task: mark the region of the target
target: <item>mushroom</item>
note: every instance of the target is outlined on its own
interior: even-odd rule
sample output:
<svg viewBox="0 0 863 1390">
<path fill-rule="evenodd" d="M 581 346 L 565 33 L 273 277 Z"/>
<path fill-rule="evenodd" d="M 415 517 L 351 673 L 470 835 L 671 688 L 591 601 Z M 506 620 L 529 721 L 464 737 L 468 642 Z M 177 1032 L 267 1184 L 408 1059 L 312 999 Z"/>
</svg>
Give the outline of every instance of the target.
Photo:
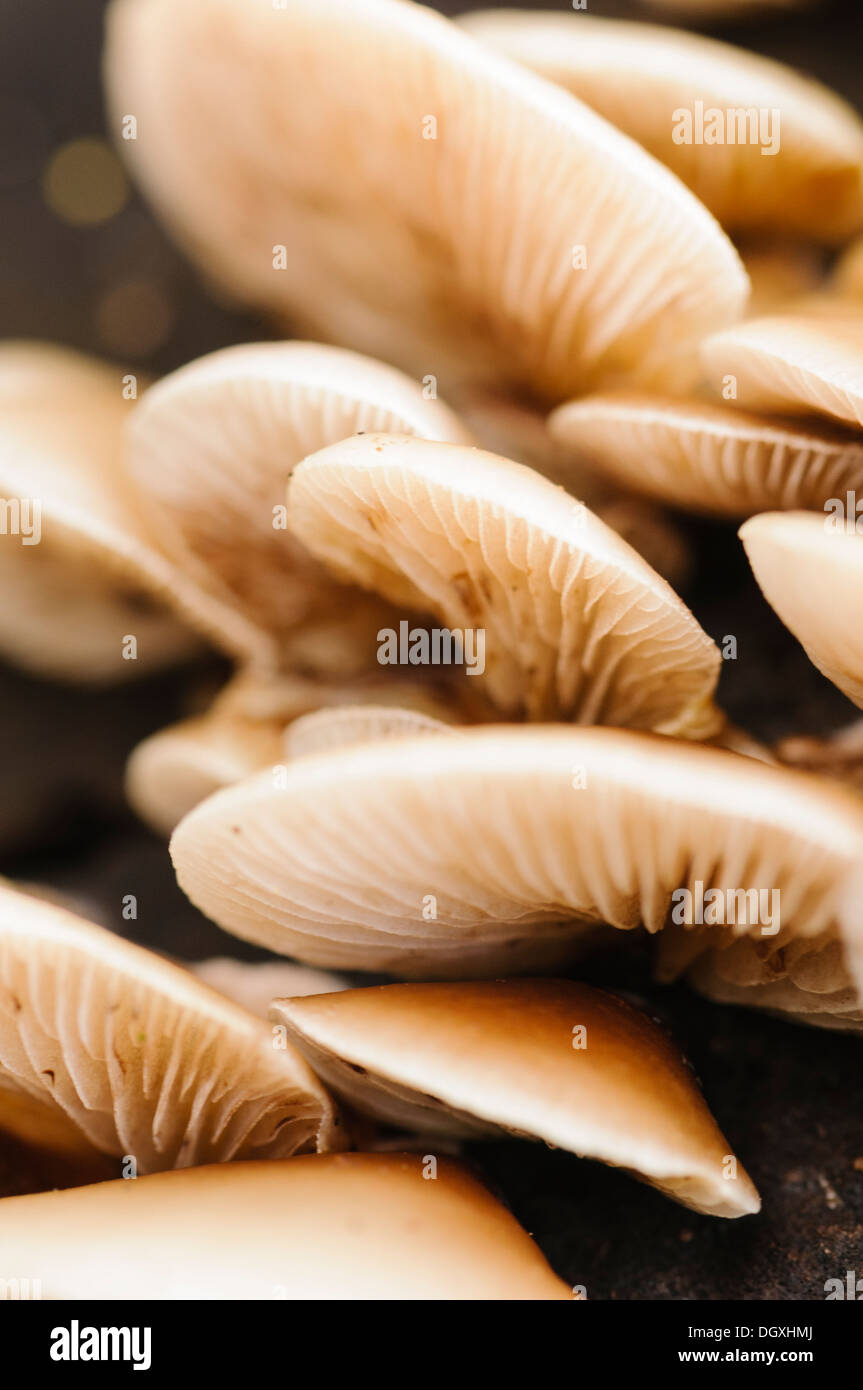
<svg viewBox="0 0 863 1390">
<path fill-rule="evenodd" d="M 581 463 L 587 463 L 615 481 L 672 505 L 722 516 L 738 517 L 769 509 L 822 508 L 829 500 L 857 490 L 863 498 L 863 441 L 858 433 L 827 424 L 763 417 L 725 405 L 620 392 L 586 397 L 559 407 L 549 419 L 551 433 Z"/>
<path fill-rule="evenodd" d="M 503 712 L 535 719 L 569 718 L 581 723 L 612 723 L 700 737 L 713 733 L 723 722 L 711 699 L 720 667 L 719 652 L 675 593 L 632 548 L 577 501 L 526 467 L 475 449 L 394 436 L 368 435 L 343 441 L 306 459 L 294 472 L 288 490 L 288 524 L 303 543 L 337 575 L 382 595 L 398 606 L 435 614 L 448 628 L 476 635 L 475 671 Z"/>
<path fill-rule="evenodd" d="M 346 598 L 284 526 L 284 489 L 294 465 L 306 455 L 354 433 L 381 430 L 465 443 L 469 438 L 453 414 L 439 400 L 426 398 L 422 387 L 394 369 L 351 352 L 313 343 L 251 343 L 224 349 L 186 365 L 152 387 L 128 417 L 128 465 L 150 513 L 154 528 L 179 565 L 258 625 L 275 634 L 288 635 L 307 616 L 345 606 Z"/>
<path fill-rule="evenodd" d="M 448 719 L 469 717 L 474 711 L 467 701 L 460 702 L 456 691 L 447 697 L 443 689 L 404 679 L 386 683 L 379 675 L 335 685 L 322 678 L 247 672 L 234 677 L 204 714 L 183 720 L 146 737 L 133 751 L 126 766 L 125 787 L 127 799 L 140 818 L 158 834 L 168 836 L 183 816 L 207 796 L 265 767 L 275 776 L 286 756 L 297 756 L 304 739 L 330 739 L 325 726 L 292 736 L 293 723 L 314 712 L 346 705 L 354 732 L 333 735 L 340 742 L 374 736 L 375 728 L 393 719 L 412 717 L 417 723 L 445 729 Z"/>
<path fill-rule="evenodd" d="M 687 971 L 688 982 L 698 991 L 716 1002 L 762 1008 L 806 1024 L 838 1031 L 863 1032 L 863 995 L 849 970 L 854 956 L 845 943 L 827 935 L 807 942 L 794 942 L 773 954 L 748 940 L 717 946 L 705 951 Z"/>
<path fill-rule="evenodd" d="M 863 427 L 863 316 L 858 309 L 837 303 L 812 304 L 807 313 L 770 316 L 750 320 L 707 338 L 701 346 L 702 358 L 713 388 L 744 407 L 801 414 L 816 413 Z"/>
<path fill-rule="evenodd" d="M 20 1277 L 21 1269 L 39 1269 L 43 1299 L 74 1299 L 365 1300 L 564 1300 L 578 1296 L 552 1271 L 541 1251 L 508 1211 L 465 1168 L 446 1158 L 427 1155 L 340 1154 L 207 1167 L 0 1201 L 0 1279 Z"/>
<path fill-rule="evenodd" d="M 687 1207 L 719 1216 L 736 1217 L 759 1210 L 760 1201 L 751 1180 L 732 1155 L 683 1059 L 656 1024 L 612 994 L 564 980 L 500 980 L 482 983 L 398 984 L 274 1002 L 270 1016 L 329 1086 L 355 1108 L 389 1124 L 429 1134 L 483 1139 L 508 1133 L 531 1138 L 629 1170 Z"/>
<path fill-rule="evenodd" d="M 180 886 L 196 906 L 233 934 L 322 967 L 389 971 L 404 977 L 458 977 L 549 970 L 549 962 L 570 959 L 603 922 L 624 931 L 641 925 L 661 934 L 680 904 L 693 903 L 704 886 L 729 894 L 729 936 L 747 931 L 776 943 L 836 931 L 831 896 L 836 875 L 863 853 L 863 804 L 845 788 L 722 750 L 629 731 L 548 726 L 473 728 L 450 734 L 364 744 L 290 762 L 278 789 L 268 775 L 257 775 L 206 800 L 179 824 L 170 846 Z M 774 892 L 781 896 L 781 930 L 764 937 L 773 924 L 736 922 L 737 894 Z M 699 948 L 697 912 L 680 934 Z"/>
<path fill-rule="evenodd" d="M 739 530 L 752 570 L 767 600 L 800 643 L 815 666 L 846 694 L 858 707 L 863 708 L 863 535 L 854 531 L 855 516 L 837 525 L 834 517 L 805 512 L 765 513 L 751 518 Z M 846 497 L 840 493 L 839 501 L 844 508 Z M 863 530 L 863 519 L 856 524 Z"/>
<path fill-rule="evenodd" d="M 284 751 L 288 757 L 294 758 L 384 738 L 413 737 L 454 731 L 448 723 L 413 709 L 392 706 L 371 704 L 322 709 L 300 717 L 286 728 L 283 738 Z"/>
<path fill-rule="evenodd" d="M 96 684 L 144 674 L 194 653 L 199 645 L 190 628 L 233 654 L 252 657 L 264 638 L 244 621 L 209 596 L 161 553 L 142 523 L 134 491 L 124 483 L 120 466 L 123 426 L 129 407 L 120 370 L 64 349 L 33 343 L 0 345 L 0 485 L 5 507 L 0 541 L 0 584 L 15 600 L 0 606 L 0 654 L 38 675 Z"/>
<path fill-rule="evenodd" d="M 784 65 L 717 40 L 658 25 L 590 17 L 581 13 L 492 10 L 467 14 L 459 21 L 474 37 L 565 88 L 671 168 L 726 228 L 791 233 L 835 245 L 863 227 L 863 123 L 852 107 L 827 88 Z"/>
<path fill-rule="evenodd" d="M 425 7 L 395 0 L 289 0 L 275 7 L 242 0 L 115 0 L 109 11 L 105 72 L 111 125 L 119 137 L 126 113 L 134 113 L 139 135 L 119 143 L 138 180 L 176 235 L 212 277 L 240 298 L 287 318 L 306 336 L 345 344 L 402 367 L 418 379 L 433 376 L 446 392 L 461 382 L 490 383 L 551 404 L 610 376 L 679 374 L 691 365 L 694 343 L 741 313 L 749 285 L 735 252 L 707 211 L 669 171 L 569 94 L 495 54 Z"/>
<path fill-rule="evenodd" d="M 77 1147 L 133 1159 L 139 1172 L 247 1157 L 284 1157 L 297 1151 L 342 1147 L 345 1142 L 329 1097 L 297 1053 L 278 1046 L 265 1024 L 194 979 L 187 971 L 53 905 L 0 885 L 0 1125 L 30 1142 L 56 1148 L 63 1135 L 74 1136 Z"/>
<path fill-rule="evenodd" d="M 289 995 L 295 997 L 314 994 L 318 995 L 350 987 L 345 977 L 280 960 L 251 963 L 219 955 L 186 966 L 197 978 L 250 1013 L 267 1019 L 272 1000 L 278 996 Z"/>
</svg>

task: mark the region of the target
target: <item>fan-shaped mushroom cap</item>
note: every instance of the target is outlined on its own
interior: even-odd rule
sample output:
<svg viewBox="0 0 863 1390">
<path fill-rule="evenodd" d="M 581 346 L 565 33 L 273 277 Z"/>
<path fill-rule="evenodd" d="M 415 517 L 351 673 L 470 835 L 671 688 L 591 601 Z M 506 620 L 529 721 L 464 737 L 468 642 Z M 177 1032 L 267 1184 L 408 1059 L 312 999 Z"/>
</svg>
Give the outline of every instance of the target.
<svg viewBox="0 0 863 1390">
<path fill-rule="evenodd" d="M 109 12 L 106 81 L 117 134 L 126 112 L 137 115 L 138 138 L 120 142 L 142 185 L 178 236 L 210 272 L 245 299 L 288 314 L 307 336 L 345 343 L 423 377 L 433 373 L 447 390 L 458 380 L 509 382 L 554 402 L 609 374 L 682 370 L 697 339 L 740 314 L 748 287 L 739 259 L 711 217 L 672 174 L 570 95 L 498 56 L 425 7 L 388 0 L 291 0 L 276 7 L 245 0 L 119 0 Z"/>
<path fill-rule="evenodd" d="M 863 806 L 854 792 L 721 750 L 621 730 L 556 727 L 470 728 L 453 735 L 378 742 L 295 760 L 277 790 L 269 776 L 256 776 L 203 802 L 178 826 L 170 846 L 180 885 L 195 904 L 220 925 L 240 936 L 317 965 L 387 970 L 403 976 L 512 973 L 515 948 L 528 968 L 545 969 L 544 950 L 565 958 L 593 924 L 661 931 L 672 911 L 674 891 L 703 883 L 732 890 L 780 889 L 784 932 L 813 937 L 834 925 L 830 895 L 836 873 L 863 852 Z"/>
<path fill-rule="evenodd" d="M 746 939 L 705 948 L 688 971 L 689 982 L 701 993 L 717 1002 L 761 1008 L 789 1017 L 794 1021 L 838 1031 L 863 1031 L 863 998 L 849 971 L 853 952 L 832 931 L 815 938 L 787 943 L 778 947 Z"/>
<path fill-rule="evenodd" d="M 141 1299 L 413 1299 L 564 1300 L 574 1296 L 515 1218 L 464 1168 L 446 1158 L 436 1158 L 436 1177 L 421 1155 L 340 1154 L 202 1168 L 0 1201 L 0 1278 L 19 1277 L 22 1268 L 38 1267 L 44 1298 Z"/>
<path fill-rule="evenodd" d="M 193 651 L 197 642 L 171 611 L 226 651 L 252 655 L 264 636 L 203 592 L 165 557 L 140 522 L 137 498 L 121 474 L 123 427 L 131 406 L 124 400 L 122 372 L 65 349 L 33 343 L 9 343 L 0 347 L 0 485 L 4 500 L 35 503 L 39 522 L 30 540 L 6 524 L 0 540 L 0 576 L 4 590 L 16 596 L 0 610 L 0 649 L 5 657 L 42 675 L 95 682 L 143 674 Z M 124 659 L 124 642 L 129 634 L 138 638 L 137 660 Z"/>
<path fill-rule="evenodd" d="M 819 312 L 752 319 L 705 339 L 700 351 L 713 388 L 720 392 L 724 380 L 734 378 L 737 403 L 744 407 L 802 414 L 817 413 L 863 427 L 863 314 L 837 303 L 832 314 L 822 305 Z"/>
<path fill-rule="evenodd" d="M 863 124 L 854 109 L 825 87 L 779 63 L 713 39 L 662 26 L 591 17 L 580 13 L 491 10 L 464 15 L 460 21 L 474 37 L 565 88 L 668 165 L 726 227 L 801 233 L 811 239 L 837 243 L 863 226 Z"/>
<path fill-rule="evenodd" d="M 178 722 L 147 737 L 133 751 L 126 766 L 125 793 L 134 810 L 156 833 L 168 836 L 182 817 L 207 796 L 263 768 L 280 769 L 285 756 L 298 756 L 305 744 L 320 746 L 372 738 L 386 732 L 397 721 L 411 720 L 418 727 L 445 729 L 449 719 L 470 713 L 467 701 L 462 711 L 455 691 L 448 703 L 440 689 L 405 680 L 384 681 L 379 675 L 339 686 L 309 677 L 244 672 L 229 683 L 204 715 Z M 294 722 L 314 713 L 333 714 L 338 726 L 331 729 L 326 723 L 293 733 Z M 338 706 L 346 706 L 347 724 L 338 720 Z"/>
<path fill-rule="evenodd" d="M 299 718 L 286 729 L 283 738 L 283 747 L 287 756 L 294 758 L 375 740 L 446 733 L 453 727 L 447 723 L 416 710 L 384 705 L 358 705 L 319 710 Z"/>
<path fill-rule="evenodd" d="M 151 388 L 129 418 L 129 467 L 150 507 L 161 538 L 179 562 L 255 622 L 274 632 L 286 632 L 309 613 L 344 601 L 323 570 L 283 527 L 284 489 L 293 467 L 307 454 L 354 433 L 382 430 L 466 443 L 468 435 L 445 405 L 424 395 L 422 387 L 394 369 L 352 352 L 312 343 L 290 342 L 233 346 L 186 365 Z"/>
<path fill-rule="evenodd" d="M 273 1000 L 278 997 L 316 995 L 349 988 L 346 977 L 285 961 L 266 961 L 250 963 L 223 956 L 210 958 L 194 963 L 188 967 L 196 977 L 210 987 L 258 1017 L 267 1018 Z"/>
<path fill-rule="evenodd" d="M 437 615 L 448 627 L 485 633 L 483 682 L 500 708 L 535 719 L 570 718 L 581 723 L 610 723 L 701 735 L 713 731 L 720 719 L 711 701 L 721 660 L 718 651 L 674 592 L 630 546 L 574 499 L 527 468 L 479 450 L 392 436 L 369 435 L 344 441 L 306 459 L 295 471 L 288 489 L 288 523 L 301 540 L 338 574 L 409 608 Z"/>
<path fill-rule="evenodd" d="M 32 1115 L 39 1106 L 45 1113 L 47 1144 L 57 1126 L 76 1127 L 85 1140 L 104 1153 L 134 1156 L 140 1172 L 250 1156 L 285 1156 L 299 1150 L 342 1146 L 330 1099 L 299 1056 L 274 1046 L 269 1028 L 174 965 L 52 905 L 0 886 L 0 1128 L 26 1103 Z M 33 1129 L 23 1137 L 37 1139 Z"/>
<path fill-rule="evenodd" d="M 480 1138 L 511 1132 L 631 1170 L 688 1207 L 722 1216 L 739 1216 L 758 1209 L 760 1202 L 748 1175 L 740 1168 L 732 1182 L 727 1179 L 729 1149 L 685 1064 L 658 1026 L 614 996 L 570 981 L 522 980 L 479 983 L 395 985 L 273 1002 L 271 1015 L 319 1074 L 358 1109 L 386 1122 L 425 1133 Z"/>
<path fill-rule="evenodd" d="M 768 602 L 802 645 L 812 663 L 863 709 L 863 535 L 831 525 L 833 518 L 806 512 L 766 513 L 749 519 L 739 532 L 756 578 Z M 844 506 L 844 495 L 836 499 Z"/>
<path fill-rule="evenodd" d="M 797 421 L 766 418 L 719 404 L 624 393 L 608 393 L 573 401 L 557 409 L 550 418 L 550 431 L 577 456 L 622 484 L 678 506 L 725 516 L 744 516 L 769 509 L 822 508 L 827 501 L 857 489 L 863 497 L 863 441 L 857 434 L 825 424 L 807 425 Z"/>
</svg>

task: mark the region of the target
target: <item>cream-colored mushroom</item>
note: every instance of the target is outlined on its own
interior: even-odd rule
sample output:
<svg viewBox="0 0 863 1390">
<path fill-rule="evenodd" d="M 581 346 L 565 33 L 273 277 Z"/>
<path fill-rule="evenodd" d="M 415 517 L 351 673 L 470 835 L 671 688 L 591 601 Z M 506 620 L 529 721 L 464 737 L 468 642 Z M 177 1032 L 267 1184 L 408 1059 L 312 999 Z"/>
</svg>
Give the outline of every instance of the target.
<svg viewBox="0 0 863 1390">
<path fill-rule="evenodd" d="M 49 1148 L 75 1135 L 77 1146 L 133 1160 L 139 1172 L 247 1157 L 283 1157 L 298 1151 L 343 1147 L 342 1128 L 326 1093 L 298 1054 L 277 1045 L 265 1024 L 194 979 L 187 971 L 53 905 L 0 885 L 0 1126 Z"/>
<path fill-rule="evenodd" d="M 380 739 L 442 734 L 452 730 L 452 726 L 444 721 L 413 709 L 394 706 L 369 704 L 322 709 L 301 717 L 288 726 L 283 737 L 283 747 L 287 756 L 294 758 Z"/>
<path fill-rule="evenodd" d="M 231 680 L 204 714 L 175 723 L 147 737 L 133 751 L 126 766 L 125 793 L 135 812 L 158 834 L 168 836 L 182 817 L 207 796 L 265 767 L 279 777 L 286 757 L 299 755 L 305 742 L 310 746 L 323 741 L 348 742 L 371 737 L 390 720 L 409 717 L 419 723 L 444 728 L 449 720 L 468 718 L 475 712 L 470 702 L 460 700 L 455 688 L 448 696 L 443 688 L 403 678 L 386 681 L 382 674 L 335 685 L 322 678 L 245 672 Z M 316 713 L 336 715 L 344 705 L 351 725 L 338 732 L 314 724 L 293 734 L 294 723 Z"/>
<path fill-rule="evenodd" d="M 295 535 L 338 576 L 381 594 L 398 606 L 431 613 L 475 640 L 472 669 L 503 711 L 536 719 L 570 718 L 581 723 L 611 723 L 707 737 L 722 721 L 711 700 L 720 664 L 719 652 L 678 597 L 635 551 L 576 500 L 529 469 L 475 449 L 384 435 L 368 435 L 344 441 L 306 459 L 294 472 L 288 490 L 288 522 Z"/>
<path fill-rule="evenodd" d="M 338 342 L 399 365 L 418 380 L 434 376 L 445 392 L 464 381 L 509 385 L 552 403 L 609 376 L 678 374 L 689 368 L 696 340 L 741 313 L 748 285 L 738 258 L 710 215 L 669 171 L 569 94 L 493 53 L 428 8 L 397 0 L 289 0 L 275 7 L 244 0 L 116 0 L 109 12 L 105 71 L 111 125 L 138 181 L 177 236 L 208 272 L 239 297 L 282 315 L 308 336 Z M 119 139 L 129 112 L 138 121 L 137 139 Z"/>
<path fill-rule="evenodd" d="M 250 1013 L 267 1019 L 272 1001 L 278 997 L 316 995 L 349 988 L 346 977 L 285 961 L 246 962 L 225 956 L 217 956 L 193 963 L 188 967 L 197 978 Z"/>
<path fill-rule="evenodd" d="M 705 339 L 701 349 L 703 363 L 712 389 L 746 408 L 804 414 L 818 414 L 863 427 L 863 313 L 837 300 L 835 304 L 812 304 L 807 312 L 753 319 Z"/>
<path fill-rule="evenodd" d="M 253 659 L 268 645 L 265 635 L 207 594 L 160 552 L 158 540 L 142 524 L 137 498 L 122 474 L 123 427 L 133 403 L 123 398 L 134 380 L 117 369 L 62 348 L 33 343 L 8 343 L 0 346 L 0 482 L 5 510 L 0 546 L 0 585 L 14 600 L 0 605 L 0 652 L 6 659 L 40 675 L 96 684 L 141 675 L 196 652 L 200 644 L 193 631 L 233 654 Z"/>
<path fill-rule="evenodd" d="M 542 12 L 506 9 L 465 14 L 460 21 L 474 37 L 565 88 L 634 139 L 675 172 L 726 227 L 736 230 L 777 230 L 836 245 L 863 226 L 863 123 L 852 107 L 827 88 L 784 65 L 747 50 L 678 29 L 562 11 Z"/>
<path fill-rule="evenodd" d="M 478 983 L 392 985 L 274 1002 L 270 1016 L 323 1079 L 353 1107 L 387 1123 L 432 1135 L 486 1138 L 508 1133 L 536 1139 L 631 1171 L 684 1205 L 719 1216 L 736 1217 L 759 1210 L 758 1194 L 718 1128 L 686 1064 L 658 1026 L 616 996 L 569 981 L 519 980 Z"/>
<path fill-rule="evenodd" d="M 253 622 L 276 634 L 289 634 L 300 620 L 345 605 L 348 599 L 284 526 L 284 489 L 293 467 L 307 454 L 356 433 L 387 431 L 466 443 L 468 435 L 448 408 L 395 369 L 348 351 L 306 342 L 248 344 L 227 348 L 186 365 L 152 387 L 128 417 L 128 465 L 160 537 L 179 565 Z"/>
<path fill-rule="evenodd" d="M 847 499 L 842 492 L 836 498 L 837 509 L 829 514 L 801 512 L 763 514 L 752 518 L 741 527 L 740 536 L 756 578 L 768 602 L 804 648 L 811 661 L 858 706 L 863 708 L 863 519 L 846 513 Z"/>
<path fill-rule="evenodd" d="M 857 433 L 831 425 L 759 416 L 727 405 L 625 393 L 610 393 L 577 399 L 557 409 L 550 418 L 550 431 L 578 462 L 589 464 L 618 483 L 671 504 L 697 511 L 737 517 L 771 509 L 820 509 L 832 498 L 844 498 L 848 491 L 863 493 L 863 440 Z"/>
<path fill-rule="evenodd" d="M 496 1300 L 573 1299 L 573 1291 L 554 1274 L 540 1250 L 508 1211 L 466 1169 L 446 1158 L 434 1158 L 434 1171 L 420 1155 L 340 1154 L 202 1168 L 0 1201 L 0 1279 L 20 1277 L 21 1268 L 38 1269 L 44 1299 L 277 1299 Z"/>
<path fill-rule="evenodd" d="M 664 933 L 681 889 L 694 900 L 700 884 L 727 890 L 735 907 L 739 890 L 781 894 L 781 930 L 766 938 L 760 921 L 731 922 L 728 935 L 750 932 L 780 948 L 787 940 L 836 934 L 832 894 L 836 875 L 863 853 L 863 807 L 857 795 L 841 787 L 718 749 L 621 730 L 553 726 L 480 728 L 410 740 L 387 740 L 294 760 L 278 789 L 268 775 L 253 777 L 202 802 L 175 830 L 171 850 L 180 885 L 197 906 L 227 931 L 323 967 L 383 970 L 405 977 L 449 978 L 543 970 L 572 956 L 599 925 Z M 700 935 L 695 917 L 680 932 L 697 953 Z"/>
</svg>

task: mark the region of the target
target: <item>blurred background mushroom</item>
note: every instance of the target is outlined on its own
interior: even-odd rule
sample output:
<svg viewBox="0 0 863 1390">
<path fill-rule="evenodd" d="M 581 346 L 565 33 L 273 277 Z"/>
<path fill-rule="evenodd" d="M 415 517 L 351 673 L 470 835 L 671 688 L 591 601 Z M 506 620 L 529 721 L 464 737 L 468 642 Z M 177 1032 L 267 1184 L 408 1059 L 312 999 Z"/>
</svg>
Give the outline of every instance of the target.
<svg viewBox="0 0 863 1390">
<path fill-rule="evenodd" d="M 771 1185 L 769 1211 L 746 1232 L 687 1215 L 610 1169 L 582 1165 L 576 1194 L 570 1156 L 502 1142 L 484 1146 L 482 1163 L 559 1268 L 575 1283 L 590 1269 L 591 1296 L 644 1297 L 644 1269 L 651 1269 L 651 1291 L 659 1297 L 821 1297 L 824 1278 L 857 1259 L 863 1211 L 858 1118 L 863 1102 L 858 1051 L 828 1032 L 813 1033 L 756 1012 L 712 1005 L 683 988 L 650 985 L 642 946 L 601 955 L 583 968 L 594 982 L 633 993 L 675 1021 L 710 1095 L 723 1128 L 733 1134 L 756 1178 Z M 0 5 L 0 289 L 3 336 L 59 342 L 155 378 L 236 342 L 258 342 L 271 327 L 201 280 L 151 215 L 115 153 L 98 92 L 104 0 L 41 0 L 40 6 Z M 204 654 L 192 667 L 155 673 L 117 690 L 86 692 L 0 667 L 3 870 L 89 898 L 114 931 L 194 960 L 225 951 L 251 962 L 263 953 L 221 934 L 188 904 L 174 883 L 163 845 L 145 834 L 123 802 L 122 781 L 126 756 L 145 736 L 178 719 L 203 713 L 230 673 L 224 661 Z M 821 675 L 760 595 L 732 526 L 679 512 L 674 519 L 691 554 L 684 599 L 723 652 L 720 700 L 736 721 L 767 742 L 803 730 L 824 735 L 848 722 L 849 701 Z M 861 108 L 859 64 L 863 19 L 857 0 L 838 0 L 815 7 L 681 0 L 654 6 L 612 0 L 590 6 L 594 15 L 691 24 L 806 71 Z M 341 639 L 317 630 L 297 638 L 297 650 L 339 657 Z M 792 299 L 815 285 L 803 271 L 773 294 Z M 663 574 L 670 533 L 660 531 L 660 553 L 648 557 Z M 853 294 L 853 259 L 836 285 Z M 0 1182 L 14 1144 L 3 1142 Z M 466 7 L 458 0 L 438 7 L 456 14 Z M 138 903 L 135 917 L 123 908 L 129 895 Z M 815 268 L 831 266 L 815 251 Z M 776 312 L 776 298 L 759 312 Z"/>
</svg>

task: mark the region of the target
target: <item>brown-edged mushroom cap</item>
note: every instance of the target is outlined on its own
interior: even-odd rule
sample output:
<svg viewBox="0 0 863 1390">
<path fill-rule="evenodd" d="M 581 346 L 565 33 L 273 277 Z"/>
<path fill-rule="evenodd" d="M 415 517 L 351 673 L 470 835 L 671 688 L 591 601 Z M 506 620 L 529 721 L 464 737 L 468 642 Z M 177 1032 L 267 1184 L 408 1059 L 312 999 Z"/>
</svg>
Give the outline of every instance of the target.
<svg viewBox="0 0 863 1390">
<path fill-rule="evenodd" d="M 736 1164 L 684 1060 L 655 1023 L 613 995 L 570 981 L 519 980 L 473 983 L 392 985 L 274 1002 L 270 1015 L 319 1075 L 356 1108 L 390 1124 L 424 1133 L 480 1138 L 515 1132 L 632 1171 L 685 1205 L 720 1216 L 734 1217 L 758 1210 L 760 1200 L 748 1175 Z"/>
<path fill-rule="evenodd" d="M 16 595 L 0 612 L 0 650 L 8 659 L 40 674 L 94 683 L 142 674 L 196 650 L 190 627 L 233 654 L 254 656 L 267 639 L 238 615 L 206 594 L 165 556 L 141 522 L 138 501 L 122 472 L 123 428 L 132 404 L 125 398 L 122 371 L 65 349 L 34 343 L 8 343 L 0 347 L 0 484 L 7 508 L 14 502 L 22 510 L 17 527 L 7 518 L 0 544 L 0 571 L 4 588 Z M 137 639 L 136 659 L 127 659 L 129 635 Z"/>
<path fill-rule="evenodd" d="M 863 708 L 863 536 L 847 526 L 863 525 L 855 516 L 846 517 L 843 509 L 840 516 L 803 512 L 767 513 L 751 518 L 739 530 L 752 570 L 767 600 L 807 652 L 811 661 L 859 707 Z M 844 510 L 847 501 L 842 493 L 836 500 Z"/>
<path fill-rule="evenodd" d="M 402 976 L 517 973 L 512 961 L 516 947 L 530 969 L 546 969 L 542 955 L 556 946 L 562 959 L 596 923 L 661 932 L 671 914 L 674 891 L 704 883 L 732 891 L 780 889 L 785 936 L 813 936 L 834 926 L 831 890 L 836 874 L 863 851 L 863 806 L 853 791 L 721 750 L 628 731 L 557 726 L 479 728 L 410 740 L 389 740 L 298 759 L 289 764 L 279 789 L 268 775 L 252 778 L 200 804 L 177 828 L 170 846 L 180 885 L 196 905 L 228 931 L 323 967 L 388 970 Z"/>
<path fill-rule="evenodd" d="M 389 431 L 463 443 L 469 438 L 452 413 L 437 399 L 428 399 L 422 387 L 391 367 L 347 351 L 310 342 L 240 344 L 195 361 L 152 386 L 128 418 L 128 460 L 131 473 L 150 509 L 157 532 L 180 564 L 256 623 L 276 633 L 286 632 L 310 613 L 345 602 L 323 570 L 284 527 L 284 489 L 292 469 L 307 454 L 358 432 Z"/>
<path fill-rule="evenodd" d="M 528 468 L 476 449 L 384 435 L 365 435 L 334 445 L 305 460 L 295 471 L 288 489 L 288 523 L 309 549 L 341 576 L 420 613 L 431 612 L 452 629 L 473 633 L 477 646 L 473 669 L 503 711 L 536 719 L 569 718 L 580 723 L 606 723 L 699 735 L 712 732 L 722 720 L 711 702 L 720 664 L 719 652 L 675 593 L 630 546 L 575 499 Z"/>
<path fill-rule="evenodd" d="M 0 1126 L 14 1127 L 22 1103 L 46 1116 L 45 1144 L 58 1124 L 77 1128 L 84 1140 L 103 1153 L 131 1156 L 140 1172 L 246 1157 L 284 1157 L 297 1151 L 342 1147 L 341 1128 L 328 1096 L 298 1054 L 276 1047 L 265 1024 L 196 980 L 187 971 L 57 907 L 0 885 Z M 26 1137 L 33 1143 L 40 1137 L 32 1127 Z"/>
<path fill-rule="evenodd" d="M 244 299 L 283 313 L 307 336 L 340 342 L 401 366 L 418 379 L 434 374 L 446 391 L 460 379 L 506 383 L 553 404 L 605 376 L 685 370 L 695 341 L 740 314 L 749 285 L 736 254 L 708 212 L 668 170 L 568 93 L 491 52 L 426 7 L 389 0 L 289 0 L 275 7 L 248 0 L 116 0 L 109 14 L 105 69 L 112 125 L 119 139 L 128 112 L 137 119 L 137 138 L 119 141 L 138 179 L 176 234 L 210 272 Z"/>
<path fill-rule="evenodd" d="M 676 173 L 726 227 L 735 230 L 777 230 L 837 244 L 863 226 L 863 124 L 854 109 L 825 87 L 776 62 L 725 43 L 662 26 L 591 17 L 580 13 L 489 10 L 464 15 L 459 22 L 477 39 L 562 86 L 639 143 Z"/>
<path fill-rule="evenodd" d="M 733 398 L 743 407 L 792 413 L 825 415 L 856 426 L 863 426 L 863 313 L 837 302 L 832 313 L 819 306 L 819 312 L 779 315 L 752 319 L 705 339 L 700 351 L 712 388 L 718 393 L 733 390 Z"/>
<path fill-rule="evenodd" d="M 827 501 L 857 490 L 863 497 L 863 438 L 832 425 L 758 416 L 733 407 L 695 400 L 679 400 L 620 392 L 586 397 L 558 408 L 550 418 L 550 431 L 576 458 L 622 484 L 673 505 L 723 516 L 739 517 L 771 509 L 822 508 Z"/>
<path fill-rule="evenodd" d="M 520 1300 L 573 1299 L 573 1291 L 553 1273 L 541 1251 L 509 1212 L 462 1166 L 444 1157 L 372 1154 L 338 1154 L 207 1167 L 0 1201 L 0 1279 L 20 1278 L 22 1269 L 38 1269 L 44 1299 L 253 1299 Z"/>
</svg>

